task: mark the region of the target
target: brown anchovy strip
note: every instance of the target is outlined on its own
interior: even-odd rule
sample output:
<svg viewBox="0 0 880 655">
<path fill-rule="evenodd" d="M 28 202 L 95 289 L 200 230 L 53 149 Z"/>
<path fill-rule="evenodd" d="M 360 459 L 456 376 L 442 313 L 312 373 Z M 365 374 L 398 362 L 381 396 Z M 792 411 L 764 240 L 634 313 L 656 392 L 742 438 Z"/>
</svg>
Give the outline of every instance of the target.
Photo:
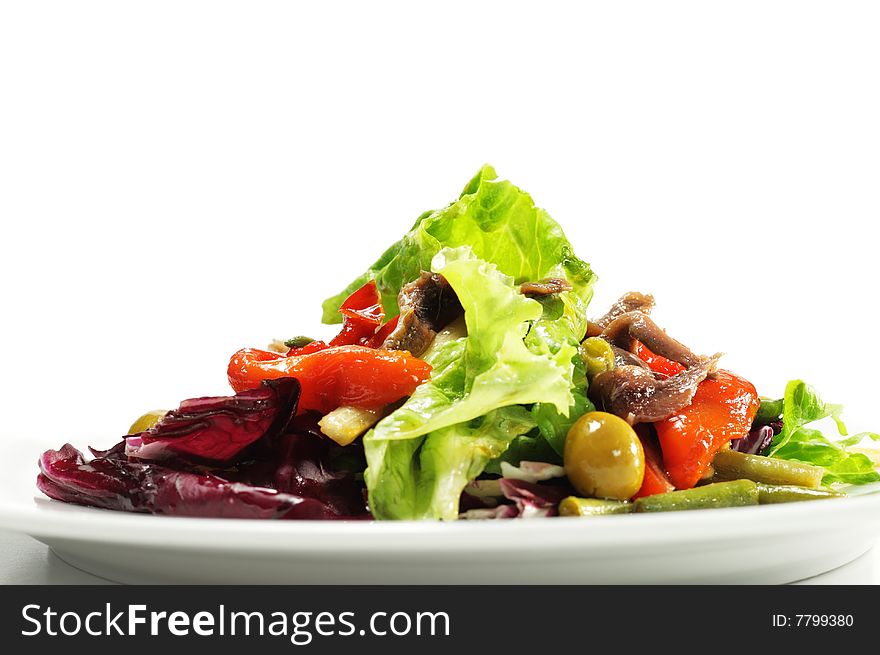
<svg viewBox="0 0 880 655">
<path fill-rule="evenodd" d="M 566 292 L 572 290 L 572 286 L 569 281 L 563 278 L 547 278 L 538 282 L 529 282 L 523 283 L 520 287 L 520 291 L 523 295 L 532 296 L 546 296 Z"/>
<path fill-rule="evenodd" d="M 650 294 L 643 294 L 639 292 L 628 292 L 616 301 L 604 316 L 591 322 L 602 329 L 606 328 L 616 319 L 623 315 L 636 311 L 649 314 L 655 304 L 654 297 Z"/>
<path fill-rule="evenodd" d="M 682 344 L 671 337 L 651 320 L 647 315 L 640 311 L 632 311 L 616 318 L 604 328 L 600 336 L 612 344 L 629 351 L 633 350 L 632 343 L 634 339 L 643 343 L 648 349 L 657 354 L 690 367 L 697 366 L 702 363 L 703 358 L 695 354 Z"/>
<path fill-rule="evenodd" d="M 612 345 L 611 347 L 614 355 L 614 361 L 615 367 L 621 367 L 629 365 L 647 369 L 649 369 L 648 365 L 636 355 L 616 346 Z"/>
<path fill-rule="evenodd" d="M 631 291 L 621 297 L 603 317 L 588 325 L 587 335 L 601 337 L 611 344 L 615 361 L 615 369 L 597 374 L 591 381 L 588 393 L 597 407 L 621 417 L 632 424 L 662 420 L 678 412 L 691 402 L 699 384 L 714 372 L 720 353 L 708 359 L 698 355 L 670 336 L 647 316 L 655 304 L 652 296 Z M 654 353 L 685 365 L 687 369 L 671 377 L 652 371 L 634 352 L 635 341 L 640 341 Z"/>
<path fill-rule="evenodd" d="M 407 350 L 417 357 L 425 352 L 438 332 L 449 324 L 462 313 L 463 309 L 454 291 L 447 281 L 440 275 L 423 271 L 418 279 L 402 287 L 398 297 L 400 316 L 397 326 L 385 340 L 381 347 L 387 350 Z"/>
<path fill-rule="evenodd" d="M 691 402 L 699 384 L 715 369 L 720 354 L 709 358 L 702 358 L 698 364 L 664 380 L 660 380 L 648 369 L 633 365 L 626 365 L 598 374 L 592 381 L 589 388 L 589 396 L 599 409 L 617 415 L 631 424 L 659 421 L 676 413 Z"/>
</svg>

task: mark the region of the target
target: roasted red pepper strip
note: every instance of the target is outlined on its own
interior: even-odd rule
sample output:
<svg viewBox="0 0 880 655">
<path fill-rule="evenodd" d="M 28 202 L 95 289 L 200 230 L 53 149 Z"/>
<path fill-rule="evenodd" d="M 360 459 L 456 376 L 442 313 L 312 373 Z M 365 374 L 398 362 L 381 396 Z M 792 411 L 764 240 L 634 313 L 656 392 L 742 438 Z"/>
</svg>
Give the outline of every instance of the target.
<svg viewBox="0 0 880 655">
<path fill-rule="evenodd" d="M 287 354 L 288 357 L 293 356 L 301 356 L 329 348 L 328 344 L 323 341 L 315 340 L 303 346 L 290 348 Z"/>
<path fill-rule="evenodd" d="M 633 426 L 642 444 L 645 457 L 645 471 L 642 485 L 638 492 L 634 495 L 632 499 L 670 492 L 676 489 L 668 478 L 664 469 L 662 457 L 657 441 L 650 424 L 642 424 Z"/>
<path fill-rule="evenodd" d="M 759 406 L 758 396 L 755 388 L 750 382 L 727 371 L 720 370 L 700 384 L 691 403 L 677 414 L 655 424 L 662 452 L 664 464 L 670 480 L 678 490 L 694 487 L 708 469 L 715 454 L 733 439 L 743 437 L 748 433 Z"/>
<path fill-rule="evenodd" d="M 671 377 L 683 371 L 687 368 L 679 363 L 654 353 L 639 341 L 635 341 L 635 354 L 644 362 L 645 362 L 652 371 L 664 374 Z"/>
<path fill-rule="evenodd" d="M 380 328 L 369 340 L 365 345 L 374 348 L 380 348 L 386 339 L 397 326 L 400 316 L 397 315 Z"/>
<path fill-rule="evenodd" d="M 315 341 L 298 348 L 292 348 L 287 352 L 287 356 L 299 356 L 309 354 L 332 347 L 348 345 L 361 345 L 376 348 L 381 346 L 385 338 L 393 329 L 396 324 L 397 316 L 383 326 L 384 311 L 375 281 L 369 281 L 347 298 L 339 310 L 343 317 L 343 325 L 339 333 L 328 343 L 321 341 Z"/>
<path fill-rule="evenodd" d="M 339 334 L 328 343 L 332 347 L 346 345 L 366 345 L 379 329 L 385 316 L 375 281 L 369 281 L 347 298 L 341 306 L 339 311 L 343 316 L 343 326 Z"/>
<path fill-rule="evenodd" d="M 388 351 L 353 345 L 328 348 L 309 354 L 289 357 L 268 351 L 252 349 L 243 349 L 234 354 L 228 366 L 228 375 L 231 386 L 237 392 L 258 387 L 262 380 L 289 377 L 298 379 L 302 388 L 298 411 L 314 410 L 325 413 L 341 406 L 352 406 L 367 409 L 377 409 L 411 394 L 417 386 L 429 378 L 431 366 L 405 351 Z"/>
</svg>

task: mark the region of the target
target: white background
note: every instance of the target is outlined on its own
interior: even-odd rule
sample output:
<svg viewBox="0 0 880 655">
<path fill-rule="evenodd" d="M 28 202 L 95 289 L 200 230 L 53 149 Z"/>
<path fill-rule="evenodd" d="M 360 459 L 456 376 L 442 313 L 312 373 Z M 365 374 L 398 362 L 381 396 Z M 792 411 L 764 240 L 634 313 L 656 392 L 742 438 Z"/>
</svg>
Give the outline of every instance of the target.
<svg viewBox="0 0 880 655">
<path fill-rule="evenodd" d="M 432 6 L 402 2 L 249 3 L 4 2 L 0 14 L 0 340 L 0 435 L 108 446 L 142 410 L 173 407 L 182 398 L 227 392 L 224 369 L 232 351 L 303 333 L 321 335 L 319 302 L 356 276 L 424 210 L 448 203 L 484 161 L 526 190 L 562 224 L 580 255 L 599 273 L 594 314 L 629 288 L 655 293 L 659 323 L 700 352 L 726 351 L 725 366 L 753 379 L 765 395 L 780 394 L 787 378 L 802 377 L 848 408 L 853 428 L 877 429 L 878 312 L 875 225 L 880 213 L 880 13 L 876 4 L 852 2 L 602 3 L 443 2 Z"/>
</svg>

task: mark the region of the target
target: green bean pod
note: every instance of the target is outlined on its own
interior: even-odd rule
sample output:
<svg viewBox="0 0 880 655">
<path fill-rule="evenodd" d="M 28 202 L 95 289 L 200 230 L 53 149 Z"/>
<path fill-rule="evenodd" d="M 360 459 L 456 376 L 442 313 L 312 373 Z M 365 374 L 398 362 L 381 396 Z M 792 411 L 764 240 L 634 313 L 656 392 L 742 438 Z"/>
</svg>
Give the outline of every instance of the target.
<svg viewBox="0 0 880 655">
<path fill-rule="evenodd" d="M 569 496 L 561 501 L 558 508 L 559 516 L 599 516 L 604 515 L 629 513 L 633 511 L 633 504 L 629 502 Z"/>
<path fill-rule="evenodd" d="M 799 462 L 757 455 L 752 455 L 730 450 L 723 450 L 716 455 L 713 461 L 716 479 L 727 480 L 747 479 L 756 482 L 774 485 L 791 485 L 812 488 L 820 487 L 824 473 L 823 468 Z"/>
<path fill-rule="evenodd" d="M 771 504 L 845 497 L 846 493 L 826 489 L 808 488 L 800 486 L 788 485 L 774 485 L 758 483 L 759 504 Z"/>
<path fill-rule="evenodd" d="M 676 491 L 639 498 L 633 503 L 636 512 L 652 512 L 673 511 L 757 505 L 759 498 L 758 488 L 755 482 L 748 480 L 736 480 L 732 481 L 713 483 L 691 489 Z"/>
</svg>

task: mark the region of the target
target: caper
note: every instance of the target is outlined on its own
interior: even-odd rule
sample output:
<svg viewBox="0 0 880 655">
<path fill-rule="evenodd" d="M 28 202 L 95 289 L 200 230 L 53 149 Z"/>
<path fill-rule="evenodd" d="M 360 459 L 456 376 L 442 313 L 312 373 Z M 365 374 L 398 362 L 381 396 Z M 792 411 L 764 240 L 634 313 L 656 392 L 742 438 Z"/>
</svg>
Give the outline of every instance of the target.
<svg viewBox="0 0 880 655">
<path fill-rule="evenodd" d="M 287 340 L 283 342 L 286 347 L 291 348 L 302 348 L 315 340 L 311 338 L 306 336 L 298 336 Z"/>
<path fill-rule="evenodd" d="M 576 490 L 584 496 L 621 500 L 629 499 L 640 489 L 644 477 L 645 461 L 644 450 L 638 437 L 632 427 L 622 419 L 606 412 L 594 411 L 586 414 L 576 421 L 568 432 L 564 447 L 564 467 L 569 480 Z"/>
<path fill-rule="evenodd" d="M 167 414 L 167 410 L 154 410 L 145 413 L 136 420 L 130 427 L 127 434 L 130 435 L 137 434 L 147 430 L 155 425 Z"/>
</svg>

